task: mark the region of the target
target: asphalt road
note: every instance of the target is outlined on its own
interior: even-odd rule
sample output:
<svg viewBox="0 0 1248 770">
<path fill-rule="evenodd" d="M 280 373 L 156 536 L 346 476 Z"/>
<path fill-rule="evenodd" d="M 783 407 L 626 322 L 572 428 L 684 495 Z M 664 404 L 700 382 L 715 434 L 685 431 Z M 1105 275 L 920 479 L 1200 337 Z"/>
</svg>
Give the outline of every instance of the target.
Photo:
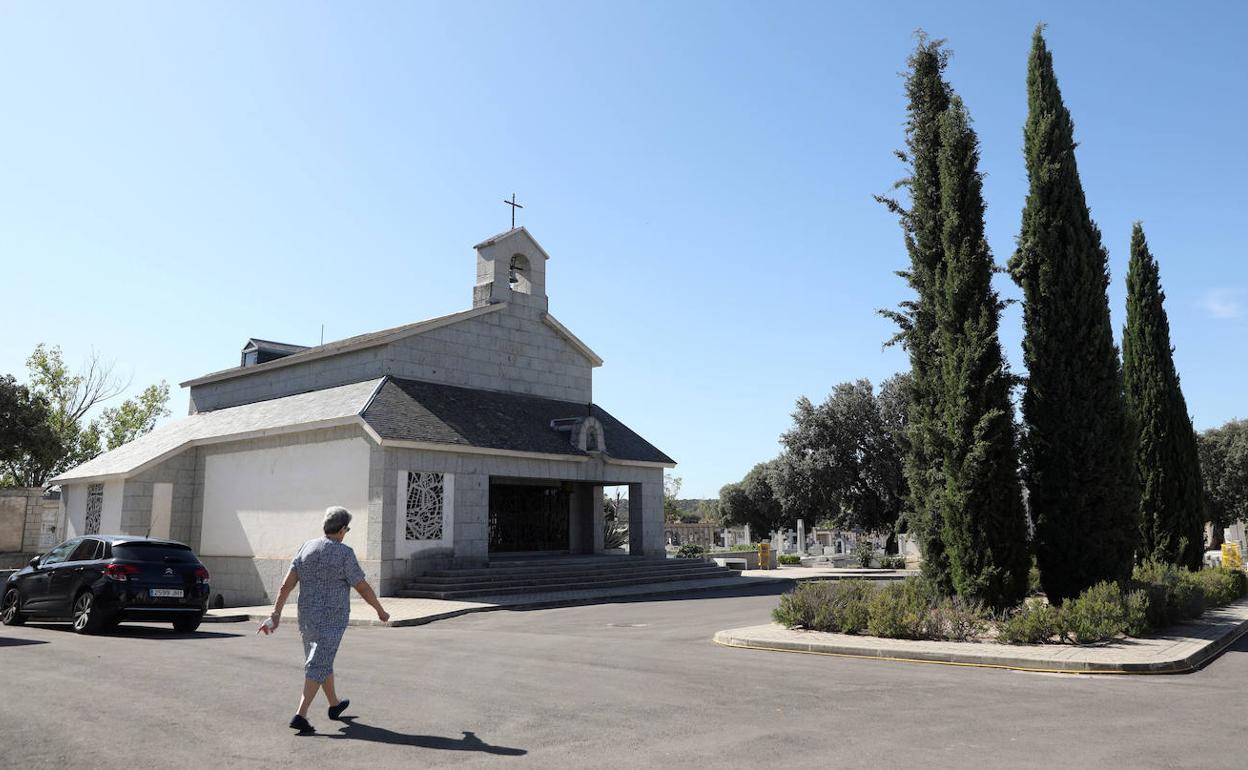
<svg viewBox="0 0 1248 770">
<path fill-rule="evenodd" d="M 1246 767 L 1244 727 L 1248 705 L 1248 637 L 1196 674 L 1147 677 L 1087 677 L 846 659 L 722 648 L 709 641 L 716 630 L 765 622 L 777 599 L 763 590 L 749 596 L 712 595 L 548 610 L 482 613 L 412 628 L 351 628 L 336 664 L 340 695 L 352 699 L 348 724 L 330 722 L 320 700 L 310 714 L 319 734 L 301 738 L 286 727 L 302 680 L 298 629 L 284 626 L 274 637 L 255 637 L 249 624 L 215 624 L 187 637 L 158 626 L 124 626 L 111 636 L 79 637 L 62 624 L 0 627 L 0 768 L 268 767 L 349 768 L 430 767 L 503 768 L 776 767 Z"/>
</svg>

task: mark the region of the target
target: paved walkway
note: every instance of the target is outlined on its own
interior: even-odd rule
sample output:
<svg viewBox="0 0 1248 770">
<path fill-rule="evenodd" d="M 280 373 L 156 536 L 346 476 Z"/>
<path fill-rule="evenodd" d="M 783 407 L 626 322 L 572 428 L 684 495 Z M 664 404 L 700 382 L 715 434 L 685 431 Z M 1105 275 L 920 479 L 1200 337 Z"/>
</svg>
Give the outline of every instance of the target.
<svg viewBox="0 0 1248 770">
<path fill-rule="evenodd" d="M 1226 607 L 1210 610 L 1199 620 L 1167 629 L 1163 633 L 1096 646 L 1055 645 L 1013 645 L 979 642 L 950 642 L 890 639 L 845 634 L 789 630 L 775 623 L 721 631 L 715 634 L 714 641 L 721 645 L 765 650 L 904 661 L 1004 668 L 1020 670 L 1071 673 L 1186 673 L 1198 669 L 1248 632 L 1248 598 Z"/>
<path fill-rule="evenodd" d="M 349 624 L 353 626 L 406 626 L 419 625 L 475 612 L 509 609 L 526 609 L 611 601 L 617 599 L 635 599 L 695 591 L 737 589 L 787 582 L 792 583 L 810 580 L 831 580 L 862 577 L 875 580 L 896 580 L 913 573 L 902 571 L 793 567 L 786 566 L 773 570 L 747 570 L 727 577 L 702 580 L 678 581 L 599 589 L 485 597 L 470 601 L 382 597 L 382 603 L 391 616 L 389 623 L 379 622 L 372 608 L 358 598 L 353 599 Z M 212 622 L 262 621 L 272 610 L 271 604 L 209 611 L 205 621 Z M 297 609 L 293 601 L 284 608 L 283 620 L 289 622 L 297 620 Z"/>
</svg>

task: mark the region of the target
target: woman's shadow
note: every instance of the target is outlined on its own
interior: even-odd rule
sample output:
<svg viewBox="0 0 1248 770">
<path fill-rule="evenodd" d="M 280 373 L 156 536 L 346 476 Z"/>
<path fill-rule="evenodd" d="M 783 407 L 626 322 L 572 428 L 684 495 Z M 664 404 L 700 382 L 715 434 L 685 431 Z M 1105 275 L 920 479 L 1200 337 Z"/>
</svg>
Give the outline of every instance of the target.
<svg viewBox="0 0 1248 770">
<path fill-rule="evenodd" d="M 432 749 L 456 751 L 473 751 L 506 756 L 521 756 L 528 753 L 523 749 L 490 745 L 479 739 L 474 732 L 464 731 L 462 738 L 457 739 L 439 736 L 406 734 L 358 722 L 354 716 L 343 716 L 339 719 L 346 724 L 335 734 L 324 734 L 323 737 L 369 741 L 387 744 L 419 747 Z"/>
</svg>

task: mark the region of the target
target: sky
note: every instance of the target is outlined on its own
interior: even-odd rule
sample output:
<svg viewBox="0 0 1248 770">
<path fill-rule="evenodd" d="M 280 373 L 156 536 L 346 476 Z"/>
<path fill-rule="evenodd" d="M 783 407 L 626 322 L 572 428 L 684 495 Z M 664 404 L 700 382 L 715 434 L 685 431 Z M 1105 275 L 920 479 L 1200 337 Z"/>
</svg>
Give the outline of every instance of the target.
<svg viewBox="0 0 1248 770">
<path fill-rule="evenodd" d="M 311 344 L 392 326 L 469 308 L 475 272 L 472 244 L 509 227 L 509 196 L 525 205 L 517 217 L 547 249 L 550 311 L 606 360 L 594 377 L 594 400 L 676 459 L 684 497 L 709 497 L 776 452 L 798 396 L 822 401 L 837 383 L 866 377 L 876 384 L 909 365 L 902 350 L 882 347 L 895 330 L 876 312 L 910 296 L 895 272 L 908 263 L 896 218 L 873 200 L 899 178 L 905 104 L 901 74 L 920 27 L 954 51 L 947 76 L 968 106 L 981 140 L 989 241 L 1000 264 L 1012 254 L 1028 183 L 1022 155 L 1026 62 L 1033 26 L 1043 21 L 1064 98 L 1074 118 L 1082 184 L 1110 255 L 1112 314 L 1120 339 L 1131 224 L 1141 220 L 1160 267 L 1178 370 L 1198 430 L 1248 415 L 1241 385 L 1248 380 L 1248 228 L 1244 228 L 1248 63 L 1242 49 L 1248 6 L 1240 3 L 749 3 L 709 2 L 21 3 L 0 1 L 0 371 L 25 380 L 25 360 L 37 343 L 58 345 L 73 366 L 95 351 L 133 381 L 131 394 L 162 378 L 173 386 L 173 417 L 186 414 L 187 392 L 176 383 L 235 364 L 248 337 Z M 1015 371 L 1021 372 L 1021 309 L 1013 304 L 1002 316 L 1002 338 Z M 1022 296 L 1005 275 L 996 284 L 1006 299 Z"/>
</svg>

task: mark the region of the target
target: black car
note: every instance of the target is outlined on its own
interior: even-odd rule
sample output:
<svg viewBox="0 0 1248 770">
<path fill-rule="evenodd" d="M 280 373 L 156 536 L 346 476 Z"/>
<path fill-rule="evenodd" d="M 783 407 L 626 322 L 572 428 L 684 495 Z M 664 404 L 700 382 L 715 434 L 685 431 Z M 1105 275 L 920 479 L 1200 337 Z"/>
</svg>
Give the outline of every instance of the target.
<svg viewBox="0 0 1248 770">
<path fill-rule="evenodd" d="M 209 598 L 209 574 L 189 546 L 173 541 L 130 536 L 93 535 L 71 539 L 52 549 L 9 577 L 0 596 L 0 620 L 6 625 L 19 625 L 29 618 L 72 620 L 78 633 L 94 633 L 124 621 L 171 622 L 178 632 L 193 632 L 201 623 Z"/>
</svg>

